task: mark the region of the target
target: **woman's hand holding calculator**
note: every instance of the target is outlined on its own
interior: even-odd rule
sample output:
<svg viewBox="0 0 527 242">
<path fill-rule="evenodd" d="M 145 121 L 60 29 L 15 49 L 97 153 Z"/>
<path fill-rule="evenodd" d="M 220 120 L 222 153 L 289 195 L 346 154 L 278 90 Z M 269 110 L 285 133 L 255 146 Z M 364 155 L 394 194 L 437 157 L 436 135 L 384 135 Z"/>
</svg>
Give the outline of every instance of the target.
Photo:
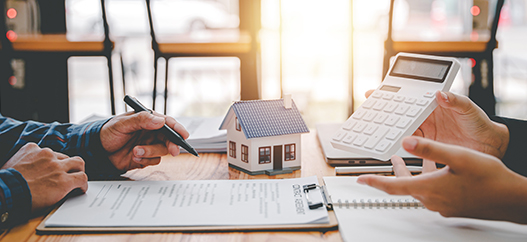
<svg viewBox="0 0 527 242">
<path fill-rule="evenodd" d="M 445 143 L 463 146 L 472 149 L 495 156 L 500 159 L 503 158 L 508 145 L 509 137 L 509 131 L 505 125 L 492 121 L 482 110 L 467 97 L 448 92 L 436 92 L 436 100 L 439 105 L 415 132 L 414 135 L 423 137 Z M 366 97 L 370 96 L 373 90 L 366 92 Z"/>
</svg>

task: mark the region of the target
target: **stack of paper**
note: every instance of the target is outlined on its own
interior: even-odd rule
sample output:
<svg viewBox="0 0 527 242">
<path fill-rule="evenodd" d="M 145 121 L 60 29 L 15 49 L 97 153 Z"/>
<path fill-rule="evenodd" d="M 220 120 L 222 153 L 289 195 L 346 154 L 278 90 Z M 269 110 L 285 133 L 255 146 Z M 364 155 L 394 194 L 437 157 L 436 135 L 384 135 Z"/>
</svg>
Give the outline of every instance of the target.
<svg viewBox="0 0 527 242">
<path fill-rule="evenodd" d="M 224 117 L 182 117 L 175 119 L 180 123 L 189 131 L 190 135 L 187 141 L 197 151 L 201 153 L 214 152 L 226 152 L 227 148 L 227 135 L 226 130 L 218 130 Z M 183 148 L 180 152 L 186 152 Z"/>
</svg>

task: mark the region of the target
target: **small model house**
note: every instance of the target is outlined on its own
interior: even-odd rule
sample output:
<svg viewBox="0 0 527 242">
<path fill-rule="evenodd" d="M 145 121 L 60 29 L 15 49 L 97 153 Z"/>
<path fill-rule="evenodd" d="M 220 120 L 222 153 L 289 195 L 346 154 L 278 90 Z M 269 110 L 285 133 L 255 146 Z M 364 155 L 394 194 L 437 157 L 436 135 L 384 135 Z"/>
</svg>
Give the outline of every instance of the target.
<svg viewBox="0 0 527 242">
<path fill-rule="evenodd" d="M 228 158 L 229 166 L 252 175 L 263 174 L 273 175 L 285 173 L 290 173 L 294 170 L 300 169 L 301 165 L 301 134 L 310 132 L 294 102 L 289 98 L 274 100 L 264 100 L 242 101 L 235 102 L 230 108 L 219 129 L 227 129 Z"/>
</svg>

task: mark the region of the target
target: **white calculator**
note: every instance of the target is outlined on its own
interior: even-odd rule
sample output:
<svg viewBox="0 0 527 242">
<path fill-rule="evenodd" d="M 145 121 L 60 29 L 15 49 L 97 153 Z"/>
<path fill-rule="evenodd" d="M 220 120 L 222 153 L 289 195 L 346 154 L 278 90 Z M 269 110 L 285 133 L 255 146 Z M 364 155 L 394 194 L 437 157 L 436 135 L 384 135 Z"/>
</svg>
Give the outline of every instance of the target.
<svg viewBox="0 0 527 242">
<path fill-rule="evenodd" d="M 381 84 L 371 95 L 351 116 L 332 137 L 331 142 L 334 147 L 340 149 L 386 161 L 401 148 L 401 138 L 412 135 L 417 129 L 422 124 L 438 105 L 435 99 L 435 92 L 440 91 L 448 91 L 460 67 L 459 62 L 453 58 L 403 53 L 399 53 L 384 80 Z"/>
</svg>

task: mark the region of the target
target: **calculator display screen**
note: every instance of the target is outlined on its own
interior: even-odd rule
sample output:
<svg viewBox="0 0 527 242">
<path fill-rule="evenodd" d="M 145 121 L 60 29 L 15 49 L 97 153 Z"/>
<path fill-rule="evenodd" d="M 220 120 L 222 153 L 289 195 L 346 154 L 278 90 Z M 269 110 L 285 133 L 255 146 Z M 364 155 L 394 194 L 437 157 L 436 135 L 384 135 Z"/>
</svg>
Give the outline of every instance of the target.
<svg viewBox="0 0 527 242">
<path fill-rule="evenodd" d="M 394 76 L 408 78 L 441 83 L 445 80 L 446 76 L 452 65 L 452 61 L 437 60 L 417 58 L 413 57 L 399 56 L 396 61 L 390 73 L 391 76 Z"/>
</svg>

